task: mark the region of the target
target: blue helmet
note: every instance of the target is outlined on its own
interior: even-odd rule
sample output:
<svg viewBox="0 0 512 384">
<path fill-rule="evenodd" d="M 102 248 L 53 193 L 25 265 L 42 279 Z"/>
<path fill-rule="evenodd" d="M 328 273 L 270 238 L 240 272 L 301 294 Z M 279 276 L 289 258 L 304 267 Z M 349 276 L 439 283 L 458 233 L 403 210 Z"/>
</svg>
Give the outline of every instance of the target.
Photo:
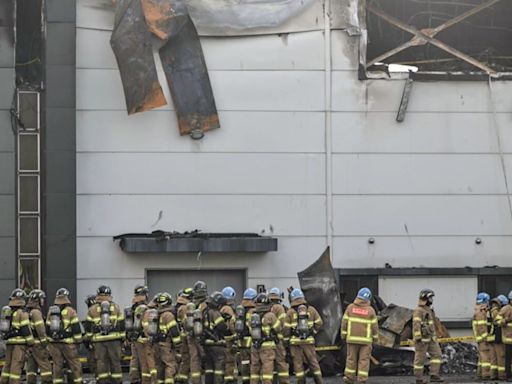
<svg viewBox="0 0 512 384">
<path fill-rule="evenodd" d="M 290 301 L 293 301 L 297 299 L 303 299 L 305 298 L 304 294 L 301 289 L 296 288 L 292 290 L 289 297 Z"/>
<path fill-rule="evenodd" d="M 357 298 L 361 299 L 368 302 L 371 301 L 372 297 L 372 293 L 370 289 L 365 287 L 363 288 L 362 288 L 358 291 Z"/>
<path fill-rule="evenodd" d="M 269 296 L 270 295 L 272 295 L 281 296 L 281 292 L 279 288 L 275 287 L 274 287 L 272 288 L 268 291 Z"/>
<path fill-rule="evenodd" d="M 222 293 L 225 299 L 228 300 L 234 300 L 236 296 L 236 293 L 234 289 L 230 286 L 227 286 L 222 289 Z"/>
<path fill-rule="evenodd" d="M 481 292 L 477 294 L 476 301 L 477 304 L 488 304 L 490 301 L 490 295 L 484 292 Z"/>
<path fill-rule="evenodd" d="M 257 291 L 256 290 L 252 288 L 249 288 L 245 290 L 243 295 L 243 299 L 249 300 L 253 300 L 255 299 L 257 295 Z"/>
<path fill-rule="evenodd" d="M 504 306 L 508 304 L 509 304 L 509 299 L 504 295 L 502 294 L 497 297 L 497 298 L 501 305 Z"/>
</svg>

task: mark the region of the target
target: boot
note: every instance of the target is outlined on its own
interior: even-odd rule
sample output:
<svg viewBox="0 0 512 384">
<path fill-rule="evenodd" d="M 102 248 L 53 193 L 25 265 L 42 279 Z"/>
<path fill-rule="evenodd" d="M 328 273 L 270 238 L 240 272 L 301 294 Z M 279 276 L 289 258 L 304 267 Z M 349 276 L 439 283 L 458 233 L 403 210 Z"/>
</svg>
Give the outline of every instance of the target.
<svg viewBox="0 0 512 384">
<path fill-rule="evenodd" d="M 320 376 L 314 375 L 314 380 L 315 384 L 323 384 L 323 381 L 322 376 Z"/>
<path fill-rule="evenodd" d="M 434 375 L 432 375 L 430 379 L 430 382 L 435 382 L 440 383 L 444 382 L 444 378 L 443 380 L 440 376 Z"/>
<path fill-rule="evenodd" d="M 418 384 L 425 384 L 425 381 L 422 379 L 416 379 L 415 383 Z"/>
<path fill-rule="evenodd" d="M 299 384 L 306 384 L 306 380 L 303 376 L 302 378 L 297 378 L 296 383 Z"/>
<path fill-rule="evenodd" d="M 353 384 L 354 382 L 355 381 L 351 378 L 344 376 L 343 378 L 343 382 L 346 384 Z"/>
</svg>

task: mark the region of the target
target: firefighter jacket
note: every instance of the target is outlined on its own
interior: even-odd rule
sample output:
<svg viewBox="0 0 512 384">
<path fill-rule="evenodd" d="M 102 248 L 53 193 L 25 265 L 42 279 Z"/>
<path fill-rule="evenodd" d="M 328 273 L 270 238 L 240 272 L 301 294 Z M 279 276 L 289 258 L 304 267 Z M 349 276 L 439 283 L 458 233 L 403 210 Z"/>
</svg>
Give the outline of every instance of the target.
<svg viewBox="0 0 512 384">
<path fill-rule="evenodd" d="M 281 323 L 281 327 L 284 325 L 286 317 L 286 310 L 284 306 L 282 304 L 278 303 L 272 303 L 271 307 L 271 311 L 277 318 L 280 322 Z M 281 330 L 278 334 L 279 341 L 285 339 Z"/>
<path fill-rule="evenodd" d="M 228 330 L 227 324 L 224 318 L 218 309 L 208 308 L 203 311 L 203 323 L 204 341 L 204 345 L 209 346 L 220 346 L 225 345 L 225 337 Z"/>
<path fill-rule="evenodd" d="M 261 333 L 262 339 L 259 341 L 257 341 L 252 338 L 251 339 L 252 346 L 258 349 L 274 349 L 276 346 L 276 342 L 278 338 L 278 334 L 280 334 L 282 329 L 281 323 L 273 312 L 271 312 L 270 307 L 265 310 L 257 309 L 252 312 L 251 317 L 255 313 L 259 314 L 261 318 Z M 249 324 L 249 331 L 251 335 L 253 331 L 253 325 L 251 321 Z"/>
<path fill-rule="evenodd" d="M 106 297 L 98 296 L 97 303 L 91 306 L 88 311 L 86 320 L 88 324 L 87 329 L 87 338 L 93 342 L 100 342 L 118 340 L 124 339 L 125 334 L 124 329 L 124 314 L 116 303 L 107 299 Z M 108 300 L 110 304 L 109 309 L 110 322 L 111 326 L 109 330 L 102 330 L 101 327 L 101 302 Z"/>
<path fill-rule="evenodd" d="M 301 338 L 298 333 L 297 329 L 299 317 L 297 311 L 299 305 L 293 305 L 287 312 L 283 329 L 284 340 L 289 341 L 290 345 L 312 344 L 316 343 L 314 337 L 318 332 L 323 324 L 323 322 L 317 310 L 312 306 L 305 304 L 307 307 L 307 320 L 309 332 L 308 336 L 305 338 Z"/>
<path fill-rule="evenodd" d="M 491 302 L 491 306 L 490 313 L 494 331 L 494 341 L 497 343 L 502 343 L 502 332 L 501 327 L 497 324 L 497 320 L 496 320 L 501 308 L 501 303 L 493 301 Z"/>
<path fill-rule="evenodd" d="M 152 337 L 150 337 L 148 333 L 148 329 L 150 324 L 149 308 L 140 306 L 137 310 L 139 311 L 139 312 L 144 311 L 142 314 L 142 331 L 140 335 L 137 340 L 137 342 L 144 344 L 150 342 L 152 342 Z M 137 311 L 136 314 L 139 314 Z"/>
<path fill-rule="evenodd" d="M 509 304 L 502 307 L 496 317 L 496 323 L 501 327 L 502 333 L 502 342 L 505 344 L 512 344 L 512 305 Z"/>
<path fill-rule="evenodd" d="M 26 345 L 30 346 L 34 344 L 34 337 L 33 337 L 30 325 L 29 313 L 25 309 L 21 308 L 13 308 L 13 311 L 11 323 L 11 329 L 9 333 L 5 337 L 7 345 Z"/>
<path fill-rule="evenodd" d="M 369 302 L 356 298 L 353 303 L 348 306 L 343 316 L 341 326 L 341 336 L 347 343 L 352 344 L 370 345 L 378 341 L 378 332 L 379 332 L 377 316 L 374 310 L 371 306 Z"/>
<path fill-rule="evenodd" d="M 487 304 L 475 304 L 474 314 L 472 320 L 472 328 L 475 339 L 479 344 L 479 342 L 494 341 L 494 337 L 493 326 L 491 319 L 489 308 Z"/>
<path fill-rule="evenodd" d="M 60 306 L 60 313 L 61 329 L 58 334 L 51 334 L 47 332 L 49 341 L 53 343 L 60 343 L 73 344 L 82 342 L 82 331 L 77 313 L 72 307 L 66 304 Z M 48 330 L 50 326 L 50 319 L 47 315 L 46 324 Z"/>
<path fill-rule="evenodd" d="M 182 337 L 186 337 L 187 336 L 187 332 L 185 328 L 185 326 L 187 319 L 187 308 L 186 304 L 181 304 L 177 309 L 177 314 L 176 318 L 179 326 L 181 335 Z"/>
<path fill-rule="evenodd" d="M 413 337 L 414 341 L 419 342 L 424 342 L 437 341 L 435 326 L 435 314 L 433 310 L 430 306 L 426 305 L 425 301 L 420 300 L 417 307 L 413 313 Z"/>
<path fill-rule="evenodd" d="M 35 344 L 47 343 L 48 340 L 46 331 L 45 322 L 41 309 L 38 304 L 37 306 L 29 307 L 29 316 L 31 329 L 35 340 Z"/>
<path fill-rule="evenodd" d="M 181 337 L 179 327 L 175 317 L 172 311 L 171 307 L 167 307 L 159 309 L 159 329 L 157 339 L 159 341 L 171 341 L 175 349 L 181 345 Z"/>
<path fill-rule="evenodd" d="M 234 310 L 232 306 L 228 304 L 223 306 L 220 310 L 221 315 L 222 315 L 225 320 L 227 326 L 227 330 L 225 336 L 225 340 L 228 341 L 233 341 L 235 337 L 234 332 L 234 326 L 236 318 L 236 315 Z"/>
</svg>

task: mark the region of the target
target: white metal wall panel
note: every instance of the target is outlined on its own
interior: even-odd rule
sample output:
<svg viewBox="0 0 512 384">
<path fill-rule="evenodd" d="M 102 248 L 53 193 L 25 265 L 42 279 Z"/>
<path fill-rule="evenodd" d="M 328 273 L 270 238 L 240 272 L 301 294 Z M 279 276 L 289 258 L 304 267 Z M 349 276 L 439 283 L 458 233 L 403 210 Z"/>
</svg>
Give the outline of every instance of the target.
<svg viewBox="0 0 512 384">
<path fill-rule="evenodd" d="M 219 113 L 222 128 L 208 133 L 208 140 L 193 141 L 187 136 L 179 137 L 176 117 L 167 111 L 154 111 L 128 116 L 125 111 L 77 111 L 77 152 L 182 152 L 191 153 L 204 152 L 255 153 L 323 153 L 325 146 L 324 112 L 248 112 L 232 111 Z"/>
<path fill-rule="evenodd" d="M 77 193 L 82 194 L 219 194 L 325 194 L 325 160 L 321 155 L 313 154 L 234 154 L 219 153 L 215 154 L 187 153 L 174 154 L 158 153 L 136 153 L 97 154 L 78 154 L 77 163 Z"/>
<path fill-rule="evenodd" d="M 468 235 L 512 235 L 512 218 L 506 196 L 406 196 L 334 196 L 334 234 L 347 236 L 386 235 L 428 235 L 437 236 L 449 235 L 453 236 Z"/>
<path fill-rule="evenodd" d="M 358 52 L 359 40 L 358 36 L 350 36 L 343 30 L 333 30 L 331 36 L 332 64 L 332 69 L 337 71 L 340 70 L 346 70 L 357 71 L 359 64 L 359 58 L 356 52 Z"/>
<path fill-rule="evenodd" d="M 0 211 L 4 217 L 8 217 L 4 220 L 0 220 L 0 236 L 10 237 L 14 236 L 15 231 L 14 227 L 15 223 L 15 200 L 14 195 L 0 195 Z"/>
<path fill-rule="evenodd" d="M 320 111 L 324 109 L 324 74 L 320 71 L 211 71 L 210 76 L 218 110 L 233 110 L 292 111 Z M 117 70 L 83 69 L 77 69 L 77 110 L 126 110 L 126 106 L 119 73 Z M 161 80 L 168 104 L 164 109 L 172 109 L 172 100 L 165 82 Z M 163 73 L 159 73 L 159 77 L 163 77 Z"/>
<path fill-rule="evenodd" d="M 101 278 L 144 278 L 144 269 L 149 268 L 155 269 L 176 268 L 192 269 L 228 267 L 238 269 L 248 269 L 248 278 L 295 278 L 297 271 L 305 268 L 319 257 L 318 251 L 325 249 L 325 237 L 279 237 L 279 252 L 271 252 L 264 254 L 231 254 L 204 253 L 200 255 L 187 253 L 181 253 L 169 255 L 149 254 L 129 254 L 122 252 L 117 242 L 113 242 L 110 237 L 80 237 L 77 242 L 77 276 L 82 279 Z M 100 264 L 102 265 L 101 271 L 96 267 Z M 290 262 L 293 258 L 293 265 L 290 269 Z"/>
<path fill-rule="evenodd" d="M 11 122 L 10 111 L 6 110 L 0 110 L 0 152 L 11 152 L 15 146 L 14 141 L 14 136 L 10 122 Z"/>
<path fill-rule="evenodd" d="M 15 72 L 14 68 L 0 68 L 0 110 L 4 109 L 9 110 L 12 106 L 14 94 L 14 84 Z"/>
<path fill-rule="evenodd" d="M 14 185 L 15 181 L 15 170 L 12 164 L 15 164 L 14 153 L 4 152 L 0 152 L 0 174 L 5 177 L 0 184 L 0 195 L 4 194 L 7 195 L 12 194 L 15 189 Z"/>
<path fill-rule="evenodd" d="M 428 287 L 436 293 L 433 307 L 438 317 L 442 320 L 467 320 L 471 319 L 473 312 L 475 296 L 478 288 L 478 282 L 476 277 L 463 277 L 457 276 L 433 277 L 414 276 L 416 277 L 379 277 L 379 293 L 388 304 L 391 303 L 412 308 L 415 308 L 418 302 L 418 295 L 421 289 Z"/>
<path fill-rule="evenodd" d="M 333 190 L 335 194 L 411 194 L 447 194 L 502 194 L 507 192 L 504 180 L 500 157 L 496 155 L 480 154 L 476 155 L 446 154 L 399 154 L 395 155 L 385 154 L 338 154 L 333 157 Z"/>
<path fill-rule="evenodd" d="M 338 153 L 460 153 L 498 153 L 497 126 L 499 129 L 503 150 L 510 152 L 512 148 L 512 131 L 509 127 L 512 122 L 512 114 L 497 114 L 495 127 L 493 115 L 485 113 L 429 113 L 407 112 L 404 123 L 396 123 L 396 112 L 374 112 L 362 113 L 358 112 L 334 113 L 332 118 L 333 124 L 333 152 Z"/>
<path fill-rule="evenodd" d="M 353 237 L 334 237 L 334 247 L 337 251 L 333 256 L 333 264 L 341 268 L 382 268 L 388 263 L 394 267 L 427 267 L 436 268 L 453 267 L 458 268 L 466 266 L 481 267 L 497 265 L 503 267 L 510 267 L 510 249 L 512 249 L 512 236 L 478 236 L 482 241 L 481 245 L 475 243 L 477 236 L 394 236 L 390 237 L 382 236 L 374 236 L 375 244 L 369 244 L 368 240 L 372 235 Z"/>
<path fill-rule="evenodd" d="M 202 37 L 201 42 L 208 69 L 213 70 L 324 70 L 323 33 L 317 31 L 278 36 L 279 35 L 261 36 L 233 37 L 216 38 L 212 37 Z M 111 32 L 107 31 L 77 28 L 77 68 L 85 69 L 90 68 L 117 69 L 117 63 L 110 44 L 110 38 Z M 161 63 L 157 55 L 154 62 L 161 68 Z"/>
<path fill-rule="evenodd" d="M 278 236 L 325 236 L 325 196 L 309 196 L 221 195 L 171 196 L 161 195 L 79 195 L 77 198 L 78 219 L 77 228 L 77 236 L 111 236 L 130 232 L 143 233 L 159 229 L 183 231 L 199 229 L 205 232 L 252 232 Z"/>
</svg>

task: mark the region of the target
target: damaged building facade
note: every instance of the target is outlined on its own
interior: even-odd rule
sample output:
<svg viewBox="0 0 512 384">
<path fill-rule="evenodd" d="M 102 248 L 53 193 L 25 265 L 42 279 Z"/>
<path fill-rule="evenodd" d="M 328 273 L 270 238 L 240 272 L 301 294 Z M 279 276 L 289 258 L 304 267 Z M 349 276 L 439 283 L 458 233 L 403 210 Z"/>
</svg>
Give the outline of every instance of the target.
<svg viewBox="0 0 512 384">
<path fill-rule="evenodd" d="M 389 303 L 413 307 L 420 289 L 428 286 L 437 292 L 436 312 L 451 328 L 468 328 L 477 289 L 501 293 L 511 290 L 512 204 L 509 190 L 512 177 L 512 55 L 510 46 L 512 6 L 506 0 L 366 0 L 318 0 L 302 1 L 244 2 L 189 0 L 186 4 L 199 35 L 220 125 L 196 141 L 183 134 L 175 114 L 177 94 L 172 96 L 158 52 L 162 44 L 153 35 L 156 71 L 167 105 L 129 115 L 120 70 L 111 45 L 116 13 L 110 0 L 47 0 L 43 3 L 43 36 L 39 56 L 16 58 L 24 39 L 14 39 L 13 26 L 22 37 L 20 10 L 2 1 L 0 53 L 0 209 L 0 293 L 4 298 L 17 283 L 54 290 L 64 284 L 79 300 L 105 282 L 111 286 L 116 300 L 128 305 L 133 285 L 146 281 L 154 291 L 173 290 L 202 277 L 217 289 L 228 282 L 240 290 L 246 287 L 298 286 L 297 273 L 312 263 L 329 244 L 342 291 L 349 300 L 360 285 L 369 286 Z M 23 90 L 36 93 L 37 126 L 25 128 L 18 95 Z M 23 65 L 40 57 L 42 83 L 23 88 L 19 80 Z M 22 169 L 20 136 L 35 135 L 33 147 L 38 153 L 36 168 Z M 29 195 L 39 203 L 25 211 L 19 204 Z M 24 189 L 20 177 L 32 176 L 36 187 Z M 158 230 L 181 233 L 143 236 Z M 183 234 L 196 230 L 213 235 Z"/>
</svg>

